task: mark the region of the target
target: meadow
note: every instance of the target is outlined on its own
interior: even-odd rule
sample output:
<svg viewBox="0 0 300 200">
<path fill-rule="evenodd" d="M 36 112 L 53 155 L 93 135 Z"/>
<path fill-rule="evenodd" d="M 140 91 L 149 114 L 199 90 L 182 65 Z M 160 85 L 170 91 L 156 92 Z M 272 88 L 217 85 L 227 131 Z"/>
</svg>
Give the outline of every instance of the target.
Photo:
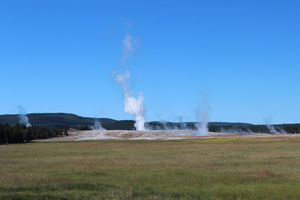
<svg viewBox="0 0 300 200">
<path fill-rule="evenodd" d="M 115 141 L 111 140 L 68 142 L 37 142 L 22 144 L 0 145 L 0 199 L 90 199 L 204 199 L 300 199 L 300 137 L 268 137 L 234 138 L 207 138 L 167 141 Z"/>
</svg>

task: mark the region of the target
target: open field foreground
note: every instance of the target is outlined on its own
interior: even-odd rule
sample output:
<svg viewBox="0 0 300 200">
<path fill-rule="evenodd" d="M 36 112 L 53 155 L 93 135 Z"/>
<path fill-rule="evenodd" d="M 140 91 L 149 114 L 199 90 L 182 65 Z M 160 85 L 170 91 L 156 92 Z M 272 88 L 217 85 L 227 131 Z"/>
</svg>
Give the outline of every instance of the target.
<svg viewBox="0 0 300 200">
<path fill-rule="evenodd" d="M 300 199 L 300 136 L 279 136 L 277 137 L 250 137 L 206 138 L 178 140 L 104 140 L 69 142 L 39 142 L 24 144 L 0 145 L 0 199 Z"/>
</svg>

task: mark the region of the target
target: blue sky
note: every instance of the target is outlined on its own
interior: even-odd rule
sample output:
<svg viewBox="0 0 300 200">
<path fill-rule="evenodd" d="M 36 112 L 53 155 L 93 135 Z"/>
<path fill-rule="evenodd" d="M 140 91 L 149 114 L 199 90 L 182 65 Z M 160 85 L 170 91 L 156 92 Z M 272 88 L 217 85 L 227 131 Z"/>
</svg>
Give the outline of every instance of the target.
<svg viewBox="0 0 300 200">
<path fill-rule="evenodd" d="M 122 51 L 121 43 L 126 33 L 130 34 L 138 43 L 138 48 L 130 58 L 128 67 L 132 75 L 130 83 L 136 94 L 140 91 L 144 91 L 147 120 L 176 120 L 181 117 L 186 121 L 195 121 L 195 109 L 201 106 L 201 94 L 208 94 L 211 121 L 222 121 L 262 123 L 269 117 L 273 123 L 300 123 L 300 98 L 299 85 L 300 63 L 300 1 L 284 0 L 254 0 L 250 1 L 216 0 L 205 1 L 141 0 L 78 1 L 74 0 L 30 0 L 18 1 L 2 0 L 0 4 L 0 66 L 1 76 L 0 81 L 1 89 L 0 114 L 17 113 L 17 105 L 23 105 L 28 112 L 66 112 L 95 117 L 108 117 L 118 119 L 132 119 L 131 115 L 123 113 L 123 101 L 121 89 L 111 78 L 112 72 L 118 67 Z"/>
</svg>

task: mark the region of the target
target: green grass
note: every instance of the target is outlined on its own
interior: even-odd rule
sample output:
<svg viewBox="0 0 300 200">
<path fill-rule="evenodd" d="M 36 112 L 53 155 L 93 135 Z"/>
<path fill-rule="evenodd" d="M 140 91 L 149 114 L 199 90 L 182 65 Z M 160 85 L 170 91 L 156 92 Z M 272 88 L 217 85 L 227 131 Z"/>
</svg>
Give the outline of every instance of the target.
<svg viewBox="0 0 300 200">
<path fill-rule="evenodd" d="M 262 199 L 300 199 L 300 138 L 284 138 L 220 138 L 176 141 L 96 141 L 18 144 L 14 145 L 0 145 L 0 199 L 115 199 Z"/>
</svg>

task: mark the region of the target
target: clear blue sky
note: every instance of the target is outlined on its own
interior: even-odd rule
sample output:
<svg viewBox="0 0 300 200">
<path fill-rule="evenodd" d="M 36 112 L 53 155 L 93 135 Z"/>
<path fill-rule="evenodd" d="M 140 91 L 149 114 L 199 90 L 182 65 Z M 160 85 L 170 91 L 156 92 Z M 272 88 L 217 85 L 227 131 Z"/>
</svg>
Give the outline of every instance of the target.
<svg viewBox="0 0 300 200">
<path fill-rule="evenodd" d="M 172 0 L 109 0 L 105 1 L 47 0 L 1 0 L 0 5 L 0 54 L 1 84 L 0 113 L 16 113 L 18 104 L 24 106 L 28 112 L 66 112 L 95 117 L 109 117 L 119 119 L 132 119 L 130 115 L 123 113 L 123 101 L 121 89 L 111 78 L 111 74 L 118 65 L 122 51 L 121 42 L 127 32 L 139 42 L 139 48 L 130 59 L 129 68 L 133 77 L 131 84 L 135 92 L 143 91 L 145 95 L 146 116 L 147 120 L 175 120 L 180 116 L 186 121 L 195 120 L 195 109 L 201 105 L 199 94 L 204 91 L 209 94 L 210 115 L 211 121 L 236 121 L 256 123 L 263 123 L 264 119 L 271 117 L 273 123 L 300 122 L 300 91 L 299 87 L 300 65 L 300 0 L 253 0 L 249 1 L 213 0 L 176 1 Z"/>
</svg>

